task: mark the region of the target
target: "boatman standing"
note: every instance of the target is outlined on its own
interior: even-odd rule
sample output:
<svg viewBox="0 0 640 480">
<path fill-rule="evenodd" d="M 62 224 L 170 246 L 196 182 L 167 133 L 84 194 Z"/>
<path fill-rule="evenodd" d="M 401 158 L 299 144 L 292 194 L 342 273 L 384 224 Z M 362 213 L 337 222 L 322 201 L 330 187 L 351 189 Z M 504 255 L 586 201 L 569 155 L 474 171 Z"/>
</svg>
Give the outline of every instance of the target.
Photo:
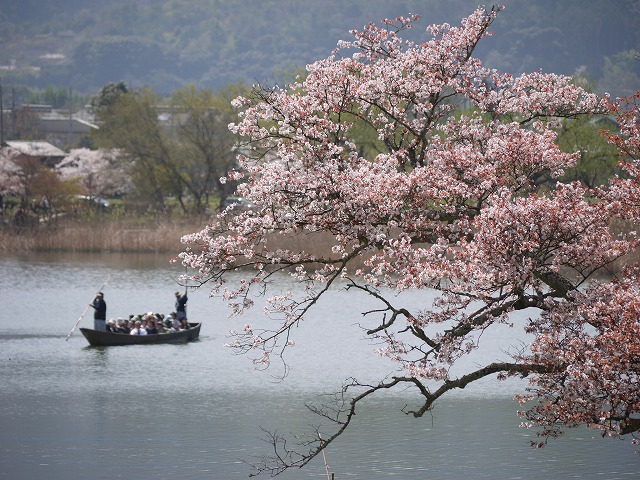
<svg viewBox="0 0 640 480">
<path fill-rule="evenodd" d="M 94 329 L 98 331 L 106 331 L 106 308 L 107 308 L 103 293 L 99 292 L 93 301 L 90 305 L 94 308 Z"/>
<path fill-rule="evenodd" d="M 179 291 L 175 291 L 176 300 L 175 305 L 176 313 L 176 317 L 178 321 L 182 320 L 183 318 L 187 318 L 186 311 L 186 304 L 188 299 L 187 294 L 186 288 L 184 295 L 181 295 Z"/>
</svg>

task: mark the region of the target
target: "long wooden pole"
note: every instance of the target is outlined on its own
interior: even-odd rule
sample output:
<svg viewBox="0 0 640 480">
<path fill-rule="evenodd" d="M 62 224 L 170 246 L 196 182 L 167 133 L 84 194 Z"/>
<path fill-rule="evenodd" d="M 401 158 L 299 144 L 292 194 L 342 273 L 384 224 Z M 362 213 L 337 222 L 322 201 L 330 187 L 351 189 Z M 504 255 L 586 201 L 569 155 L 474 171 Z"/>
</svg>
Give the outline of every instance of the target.
<svg viewBox="0 0 640 480">
<path fill-rule="evenodd" d="M 69 341 L 68 340 L 75 330 L 86 313 L 91 304 L 88 304 L 80 316 L 78 320 L 72 329 L 67 336 L 65 341 Z M 102 285 L 96 292 L 94 295 L 94 298 L 104 287 L 108 282 L 110 279 L 111 275 L 110 274 Z"/>
<path fill-rule="evenodd" d="M 324 463 L 325 469 L 327 477 L 327 480 L 330 480 L 329 472 L 329 468 L 327 462 L 325 453 L 325 449 L 323 447 L 322 452 Z M 319 438 L 322 442 L 322 438 L 319 432 L 318 433 Z M 331 478 L 333 478 L 333 474 L 332 473 Z"/>
</svg>

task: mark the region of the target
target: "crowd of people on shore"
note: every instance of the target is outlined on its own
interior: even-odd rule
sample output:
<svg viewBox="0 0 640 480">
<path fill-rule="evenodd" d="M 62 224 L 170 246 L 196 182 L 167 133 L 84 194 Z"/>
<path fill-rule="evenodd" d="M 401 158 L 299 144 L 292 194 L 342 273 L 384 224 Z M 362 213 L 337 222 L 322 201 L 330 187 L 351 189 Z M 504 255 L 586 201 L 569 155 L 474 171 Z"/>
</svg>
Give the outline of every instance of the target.
<svg viewBox="0 0 640 480">
<path fill-rule="evenodd" d="M 106 332 L 119 333 L 133 335 L 143 335 L 169 333 L 173 333 L 184 330 L 188 330 L 190 326 L 186 318 L 178 319 L 174 311 L 169 315 L 165 316 L 164 314 L 150 312 L 140 315 L 130 315 L 128 319 L 123 318 L 111 319 L 106 322 Z"/>
</svg>

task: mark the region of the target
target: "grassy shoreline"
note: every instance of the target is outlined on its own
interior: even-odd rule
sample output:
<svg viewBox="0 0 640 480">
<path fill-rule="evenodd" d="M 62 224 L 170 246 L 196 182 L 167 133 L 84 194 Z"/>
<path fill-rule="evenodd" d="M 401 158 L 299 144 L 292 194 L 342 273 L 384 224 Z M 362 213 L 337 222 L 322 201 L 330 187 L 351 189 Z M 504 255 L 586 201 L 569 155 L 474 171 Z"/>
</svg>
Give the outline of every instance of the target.
<svg viewBox="0 0 640 480">
<path fill-rule="evenodd" d="M 20 228 L 10 227 L 0 228 L 0 253 L 27 253 L 32 252 L 55 253 L 111 253 L 168 254 L 173 257 L 185 250 L 186 246 L 179 240 L 185 235 L 201 231 L 206 224 L 206 219 L 174 219 L 158 220 L 93 218 L 73 221 L 62 221 L 49 224 L 37 224 Z M 288 237 L 276 235 L 269 241 L 277 244 L 279 248 L 306 251 L 321 255 L 331 255 L 331 239 L 329 235 L 317 234 Z"/>
<path fill-rule="evenodd" d="M 48 252 L 127 253 L 177 253 L 185 249 L 180 240 L 183 235 L 199 231 L 203 226 L 199 224 L 173 221 L 153 222 L 127 222 L 115 220 L 96 220 L 82 222 L 58 222 L 51 224 L 43 224 L 21 228 L 0 228 L 0 252 Z"/>
<path fill-rule="evenodd" d="M 185 235 L 201 231 L 207 222 L 203 219 L 171 219 L 159 220 L 94 218 L 90 219 L 56 222 L 49 224 L 41 223 L 19 229 L 9 226 L 0 227 L 0 253 L 4 254 L 37 252 L 48 253 L 77 253 L 164 254 L 175 257 L 187 247 L 179 240 Z M 275 236 L 269 243 L 276 242 L 280 248 L 331 256 L 331 239 L 329 235 L 318 234 L 290 237 Z M 625 257 L 614 261 L 607 270 L 609 275 L 618 274 L 623 267 L 640 261 L 640 248 Z M 613 231 L 629 231 L 630 225 L 614 225 Z M 364 262 L 364 257 L 351 265 L 361 268 Z"/>
</svg>

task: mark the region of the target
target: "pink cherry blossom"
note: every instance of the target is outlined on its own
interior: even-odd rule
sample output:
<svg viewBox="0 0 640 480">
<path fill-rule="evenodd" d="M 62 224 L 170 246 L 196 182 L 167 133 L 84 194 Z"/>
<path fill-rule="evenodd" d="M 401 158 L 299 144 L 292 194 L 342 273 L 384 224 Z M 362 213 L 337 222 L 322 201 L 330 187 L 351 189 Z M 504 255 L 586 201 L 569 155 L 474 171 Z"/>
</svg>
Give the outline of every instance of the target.
<svg viewBox="0 0 640 480">
<path fill-rule="evenodd" d="M 416 16 L 370 24 L 339 45 L 331 56 L 307 66 L 307 76 L 285 87 L 256 88 L 253 96 L 235 100 L 242 119 L 229 127 L 246 138 L 232 178 L 244 180 L 237 191 L 257 205 L 253 211 L 221 213 L 213 224 L 182 238 L 187 247 L 180 259 L 192 270 L 192 278 L 207 285 L 229 304 L 232 315 L 243 315 L 257 303 L 263 304 L 263 323 L 254 312 L 252 328 L 234 332 L 233 349 L 259 353 L 253 360 L 263 366 L 292 347 L 296 328 L 325 292 L 338 286 L 373 297 L 380 308 L 366 312 L 339 312 L 364 326 L 366 335 L 376 342 L 376 352 L 397 364 L 396 374 L 371 386 L 348 381 L 338 398 L 353 394 L 347 402 L 315 410 L 325 417 L 334 411 L 338 428 L 322 441 L 310 439 L 311 450 L 272 468 L 271 472 L 306 463 L 348 428 L 360 400 L 383 389 L 411 386 L 422 395 L 423 403 L 407 412 L 421 417 L 442 395 L 488 376 L 529 378 L 530 386 L 517 400 L 534 405 L 521 413 L 530 424 L 539 426 L 541 437 L 557 435 L 563 428 L 586 424 L 608 435 L 632 434 L 639 430 L 638 357 L 640 351 L 638 269 L 613 267 L 639 245 L 634 232 L 615 233 L 612 223 L 640 220 L 638 112 L 584 90 L 567 77 L 539 72 L 515 76 L 486 69 L 472 53 L 502 7 L 488 11 L 478 9 L 458 26 L 436 25 L 429 28 L 430 38 L 419 44 L 401 40 L 402 31 L 412 26 Z M 564 169 L 575 165 L 579 152 L 566 153 L 557 148 L 554 127 L 567 118 L 613 111 L 621 115 L 621 133 L 610 137 L 626 157 L 627 177 L 599 190 L 559 182 Z M 511 313 L 526 310 L 532 317 L 523 328 L 534 340 L 505 361 L 503 351 L 486 366 L 463 362 L 499 324 L 514 325 Z M 285 273 L 303 286 L 302 294 L 270 292 L 275 274 Z M 406 290 L 437 292 L 435 302 L 406 303 Z M 320 252 L 303 246 L 318 237 L 328 246 Z M 301 249 L 282 248 L 290 238 L 300 238 Z M 376 140 L 379 151 L 368 148 Z"/>
</svg>

